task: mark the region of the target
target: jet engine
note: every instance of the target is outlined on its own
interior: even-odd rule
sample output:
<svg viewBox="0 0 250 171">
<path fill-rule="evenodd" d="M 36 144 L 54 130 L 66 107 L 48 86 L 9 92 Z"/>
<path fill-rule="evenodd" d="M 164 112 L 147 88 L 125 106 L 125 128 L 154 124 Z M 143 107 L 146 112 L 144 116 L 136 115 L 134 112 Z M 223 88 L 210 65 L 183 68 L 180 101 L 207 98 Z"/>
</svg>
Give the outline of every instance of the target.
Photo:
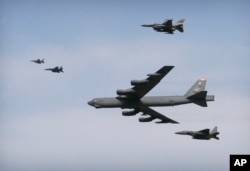
<svg viewBox="0 0 250 171">
<path fill-rule="evenodd" d="M 158 73 L 153 73 L 151 74 L 147 74 L 147 76 L 154 77 L 158 77 L 162 75 Z"/>
<path fill-rule="evenodd" d="M 122 115 L 125 116 L 131 116 L 135 115 L 140 111 L 133 109 L 135 110 L 123 111 L 122 110 Z"/>
<path fill-rule="evenodd" d="M 139 118 L 139 122 L 149 122 L 155 119 L 154 117 L 150 116 L 151 117 L 144 118 L 140 117 L 142 118 Z"/>
<path fill-rule="evenodd" d="M 148 80 L 144 79 L 142 80 L 131 80 L 131 85 L 135 85 L 133 86 L 138 85 L 143 85 L 149 82 Z"/>
<path fill-rule="evenodd" d="M 117 92 L 118 95 L 131 95 L 135 94 L 135 90 L 131 89 L 126 89 L 124 90 L 118 89 Z"/>
</svg>

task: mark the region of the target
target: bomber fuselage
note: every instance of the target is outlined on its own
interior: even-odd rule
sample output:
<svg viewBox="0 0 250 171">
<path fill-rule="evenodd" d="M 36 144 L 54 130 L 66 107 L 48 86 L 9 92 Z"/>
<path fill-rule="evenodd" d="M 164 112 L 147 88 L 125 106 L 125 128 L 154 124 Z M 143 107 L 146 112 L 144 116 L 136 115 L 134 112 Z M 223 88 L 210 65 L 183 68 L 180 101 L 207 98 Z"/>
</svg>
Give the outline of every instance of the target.
<svg viewBox="0 0 250 171">
<path fill-rule="evenodd" d="M 144 97 L 139 100 L 135 99 L 120 98 L 118 97 L 115 98 L 113 97 L 95 98 L 92 100 L 88 102 L 88 104 L 97 108 L 134 108 L 142 106 L 150 106 L 154 107 L 161 106 L 173 106 L 177 105 L 190 103 L 194 103 L 194 100 L 191 100 L 184 96 L 146 96 L 148 97 Z M 215 97 L 211 96 L 207 96 L 206 99 L 206 101 L 213 101 Z"/>
</svg>

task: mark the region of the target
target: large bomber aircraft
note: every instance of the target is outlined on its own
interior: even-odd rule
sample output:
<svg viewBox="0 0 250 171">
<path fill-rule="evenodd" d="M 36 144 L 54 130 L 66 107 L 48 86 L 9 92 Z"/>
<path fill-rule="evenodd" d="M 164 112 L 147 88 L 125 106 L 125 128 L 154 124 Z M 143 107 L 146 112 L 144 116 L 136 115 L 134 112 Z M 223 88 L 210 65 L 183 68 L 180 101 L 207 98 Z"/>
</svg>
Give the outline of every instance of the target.
<svg viewBox="0 0 250 171">
<path fill-rule="evenodd" d="M 149 122 L 155 119 L 159 119 L 161 120 L 155 123 L 179 123 L 173 120 L 154 110 L 149 107 L 164 106 L 172 106 L 193 103 L 203 107 L 207 107 L 207 101 L 214 101 L 214 95 L 207 95 L 207 91 L 205 91 L 205 87 L 206 81 L 205 79 L 198 79 L 194 85 L 190 88 L 184 96 L 150 96 L 144 97 L 150 90 L 158 84 L 161 80 L 174 66 L 164 66 L 155 73 L 149 74 L 147 78 L 142 80 L 132 80 L 130 84 L 134 87 L 128 89 L 122 90 L 117 90 L 117 97 L 113 97 L 95 98 L 87 103 L 96 108 L 128 108 L 133 110 L 127 111 L 123 111 L 122 114 L 124 116 L 130 116 L 135 115 L 140 112 L 142 112 L 142 115 L 149 115 L 149 117 L 145 117 L 139 118 L 139 122 Z"/>
<path fill-rule="evenodd" d="M 216 136 L 220 133 L 217 131 L 217 127 L 214 127 L 212 131 L 210 133 L 210 129 L 205 129 L 198 131 L 184 131 L 176 132 L 176 134 L 183 135 L 189 135 L 193 137 L 193 139 L 208 140 L 212 138 L 219 140 L 219 137 Z"/>
<path fill-rule="evenodd" d="M 172 22 L 172 18 L 171 20 L 166 20 L 161 24 L 154 23 L 152 24 L 144 24 L 141 26 L 146 27 L 152 27 L 155 31 L 160 32 L 165 32 L 167 34 L 173 34 L 175 30 L 178 30 L 180 32 L 184 32 L 183 25 L 183 24 L 185 20 L 186 19 L 182 19 L 180 20 L 175 24 L 173 26 Z"/>
</svg>

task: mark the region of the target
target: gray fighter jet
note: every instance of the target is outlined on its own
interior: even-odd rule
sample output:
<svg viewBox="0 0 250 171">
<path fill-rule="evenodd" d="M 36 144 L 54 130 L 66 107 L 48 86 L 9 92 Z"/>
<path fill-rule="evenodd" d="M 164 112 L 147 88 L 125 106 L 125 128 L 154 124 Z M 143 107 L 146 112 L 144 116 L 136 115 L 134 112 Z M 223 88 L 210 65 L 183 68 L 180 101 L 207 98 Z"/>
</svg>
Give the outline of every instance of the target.
<svg viewBox="0 0 250 171">
<path fill-rule="evenodd" d="M 161 24 L 154 23 L 152 24 L 144 24 L 141 26 L 146 27 L 152 27 L 155 31 L 160 32 L 165 32 L 167 34 L 173 34 L 175 30 L 178 30 L 180 32 L 184 32 L 183 25 L 183 24 L 185 20 L 186 19 L 182 19 L 180 20 L 175 24 L 173 26 L 172 22 L 172 18 L 171 20 L 166 20 Z"/>
<path fill-rule="evenodd" d="M 220 133 L 218 132 L 217 131 L 217 127 L 214 127 L 212 131 L 210 133 L 210 129 L 206 129 L 198 131 L 184 131 L 176 132 L 176 134 L 185 135 L 189 135 L 193 137 L 193 139 L 208 140 L 212 138 L 219 140 L 219 137 L 216 136 Z"/>
<path fill-rule="evenodd" d="M 32 60 L 30 61 L 38 64 L 40 64 L 44 63 L 44 59 L 41 60 L 39 59 L 35 60 Z"/>
<path fill-rule="evenodd" d="M 63 67 L 58 67 L 58 66 L 54 68 L 49 68 L 44 70 L 49 70 L 53 72 L 57 72 L 58 73 L 63 72 Z"/>
<path fill-rule="evenodd" d="M 198 79 L 194 85 L 190 88 L 184 96 L 152 96 L 144 97 L 150 90 L 158 84 L 161 80 L 174 66 L 164 66 L 155 73 L 149 74 L 146 79 L 138 80 L 132 80 L 130 84 L 134 87 L 128 89 L 122 90 L 117 90 L 117 97 L 94 98 L 94 99 L 88 102 L 88 104 L 96 108 L 128 108 L 132 110 L 122 112 L 122 116 L 130 116 L 135 115 L 140 112 L 142 112 L 142 115 L 149 115 L 149 117 L 145 117 L 139 118 L 139 122 L 149 122 L 155 119 L 160 119 L 160 121 L 155 123 L 179 123 L 165 116 L 150 108 L 150 107 L 163 106 L 171 106 L 192 103 L 194 103 L 200 106 L 205 107 L 207 106 L 207 101 L 214 101 L 214 95 L 207 95 L 207 91 L 205 91 L 205 87 L 206 81 L 205 79 Z"/>
</svg>

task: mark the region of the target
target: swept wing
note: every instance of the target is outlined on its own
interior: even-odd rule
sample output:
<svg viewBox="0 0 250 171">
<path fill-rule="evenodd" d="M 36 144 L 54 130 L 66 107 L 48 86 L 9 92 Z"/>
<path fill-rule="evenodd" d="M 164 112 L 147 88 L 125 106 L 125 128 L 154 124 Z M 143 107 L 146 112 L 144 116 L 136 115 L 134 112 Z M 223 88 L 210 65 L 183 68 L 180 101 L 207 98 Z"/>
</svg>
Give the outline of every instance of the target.
<svg viewBox="0 0 250 171">
<path fill-rule="evenodd" d="M 168 19 L 166 20 L 162 23 L 163 25 L 172 27 L 172 19 L 170 20 Z"/>
<path fill-rule="evenodd" d="M 204 129 L 196 132 L 204 134 L 209 135 L 210 129 Z"/>
<path fill-rule="evenodd" d="M 150 115 L 150 117 L 146 118 L 145 117 L 141 118 L 139 118 L 139 121 L 142 122 L 147 122 L 151 121 L 155 119 L 159 119 L 162 121 L 156 122 L 154 123 L 179 123 L 167 117 L 152 109 L 148 107 L 143 106 L 145 107 L 140 107 L 139 110 L 144 114 Z"/>
<path fill-rule="evenodd" d="M 161 81 L 161 79 L 175 66 L 164 66 L 156 72 L 152 74 L 148 74 L 148 76 L 146 79 L 142 80 L 133 80 L 131 81 L 131 85 L 133 85 L 133 87 L 125 90 L 117 90 L 118 99 L 119 98 L 123 98 L 130 99 L 130 98 L 139 100 L 141 98 L 145 95 Z"/>
<path fill-rule="evenodd" d="M 152 74 L 148 74 L 147 78 L 143 80 L 132 80 L 130 84 L 134 86 L 133 87 L 125 90 L 117 90 L 118 97 L 116 98 L 120 98 L 130 100 L 139 100 L 144 96 L 153 88 L 158 84 L 165 75 L 169 73 L 174 66 L 164 66 L 156 72 Z M 149 115 L 149 117 L 138 118 L 140 122 L 149 122 L 155 119 L 160 119 L 161 121 L 155 123 L 179 123 L 169 118 L 150 108 L 146 106 L 140 106 L 142 107 L 135 108 L 133 114 L 135 114 L 141 112 L 145 115 Z"/>
</svg>

